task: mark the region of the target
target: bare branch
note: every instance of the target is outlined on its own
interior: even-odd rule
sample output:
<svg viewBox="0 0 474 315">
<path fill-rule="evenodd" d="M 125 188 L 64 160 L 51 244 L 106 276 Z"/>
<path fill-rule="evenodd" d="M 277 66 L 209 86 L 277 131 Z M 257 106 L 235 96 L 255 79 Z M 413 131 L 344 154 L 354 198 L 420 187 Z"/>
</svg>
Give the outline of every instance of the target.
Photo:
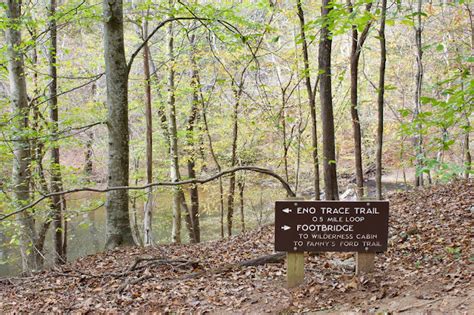
<svg viewBox="0 0 474 315">
<path fill-rule="evenodd" d="M 35 137 L 27 138 L 22 138 L 21 140 L 12 138 L 0 138 L 0 142 L 13 142 L 37 140 L 49 138 L 53 136 L 57 136 L 63 134 L 65 134 L 72 131 L 79 131 L 79 132 L 69 135 L 65 135 L 61 137 L 60 138 L 59 136 L 57 140 L 66 138 L 72 136 L 76 135 L 80 132 L 83 132 L 88 130 L 92 128 L 97 125 L 106 124 L 106 122 L 100 121 L 99 122 L 95 122 L 90 124 L 78 127 L 69 127 L 54 133 L 47 134 Z"/>
<path fill-rule="evenodd" d="M 238 171 L 252 171 L 254 172 L 268 175 L 279 180 L 289 196 L 295 197 L 296 195 L 293 191 L 288 183 L 280 176 L 271 170 L 255 166 L 240 166 L 226 170 L 207 178 L 203 179 L 197 179 L 197 178 L 185 180 L 177 182 L 155 182 L 140 186 L 122 186 L 103 188 L 91 188 L 87 187 L 68 190 L 46 194 L 29 204 L 13 212 L 0 217 L 0 221 L 2 221 L 17 214 L 27 210 L 35 206 L 45 199 L 55 196 L 68 194 L 85 191 L 101 193 L 118 190 L 141 190 L 158 186 L 176 186 L 190 184 L 204 184 L 217 179 L 223 176 L 234 173 Z"/>
<path fill-rule="evenodd" d="M 133 64 L 134 60 L 143 48 L 159 30 L 167 24 L 174 21 L 191 20 L 199 20 L 203 21 L 204 20 L 208 21 L 211 20 L 207 18 L 191 17 L 175 17 L 173 18 L 169 18 L 163 21 L 156 26 L 153 30 L 143 41 L 132 54 L 129 61 L 127 65 L 128 69 L 128 72 L 130 72 L 132 64 Z"/>
</svg>

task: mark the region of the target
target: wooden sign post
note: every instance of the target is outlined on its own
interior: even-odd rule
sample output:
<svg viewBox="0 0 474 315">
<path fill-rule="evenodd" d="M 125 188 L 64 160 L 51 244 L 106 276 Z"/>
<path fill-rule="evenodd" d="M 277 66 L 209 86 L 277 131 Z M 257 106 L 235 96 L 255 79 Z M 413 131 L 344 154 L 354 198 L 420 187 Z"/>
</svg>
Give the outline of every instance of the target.
<svg viewBox="0 0 474 315">
<path fill-rule="evenodd" d="M 356 274 L 358 275 L 364 273 L 370 273 L 374 271 L 375 267 L 375 253 L 367 253 L 357 252 L 356 255 Z"/>
<path fill-rule="evenodd" d="M 287 252 L 287 283 L 289 288 L 294 287 L 300 285 L 304 280 L 304 252 Z"/>
<path fill-rule="evenodd" d="M 304 282 L 304 252 L 287 252 L 287 284 L 289 288 L 296 287 Z M 298 197 L 289 197 L 289 201 L 294 200 L 299 200 Z"/>
<path fill-rule="evenodd" d="M 287 251 L 287 281 L 290 288 L 302 283 L 304 279 L 304 252 L 322 252 L 326 251 L 339 252 L 356 252 L 356 273 L 372 272 L 374 268 L 374 256 L 376 252 L 382 252 L 387 249 L 388 231 L 388 217 L 389 205 L 388 201 L 313 201 L 292 200 L 288 201 L 277 201 L 275 207 L 275 251 Z"/>
</svg>

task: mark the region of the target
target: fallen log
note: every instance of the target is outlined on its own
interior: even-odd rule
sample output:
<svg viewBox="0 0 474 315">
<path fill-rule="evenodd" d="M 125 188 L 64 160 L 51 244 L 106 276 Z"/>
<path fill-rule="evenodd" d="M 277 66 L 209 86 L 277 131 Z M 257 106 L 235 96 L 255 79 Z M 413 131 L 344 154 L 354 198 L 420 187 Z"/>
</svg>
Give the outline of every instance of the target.
<svg viewBox="0 0 474 315">
<path fill-rule="evenodd" d="M 271 263 L 279 263 L 284 261 L 286 257 L 286 252 L 278 252 L 273 254 L 259 257 L 257 258 L 248 260 L 238 263 L 238 265 L 243 266 L 257 266 L 266 264 Z"/>
<path fill-rule="evenodd" d="M 217 274 L 227 272 L 233 270 L 239 269 L 244 267 L 257 266 L 263 265 L 271 263 L 279 263 L 284 262 L 286 256 L 286 252 L 278 252 L 273 254 L 267 255 L 244 261 L 231 264 L 228 264 L 211 269 L 192 273 L 188 274 L 173 280 L 182 280 L 198 278 L 207 274 Z"/>
<path fill-rule="evenodd" d="M 166 259 L 159 257 L 137 257 L 130 267 L 127 269 L 126 273 L 140 269 L 143 269 L 152 265 L 154 266 L 165 265 L 175 266 L 179 267 L 183 267 L 190 266 L 194 268 L 198 268 L 199 264 L 198 262 L 179 259 Z M 140 264 L 143 262 L 147 262 L 149 264 Z"/>
</svg>

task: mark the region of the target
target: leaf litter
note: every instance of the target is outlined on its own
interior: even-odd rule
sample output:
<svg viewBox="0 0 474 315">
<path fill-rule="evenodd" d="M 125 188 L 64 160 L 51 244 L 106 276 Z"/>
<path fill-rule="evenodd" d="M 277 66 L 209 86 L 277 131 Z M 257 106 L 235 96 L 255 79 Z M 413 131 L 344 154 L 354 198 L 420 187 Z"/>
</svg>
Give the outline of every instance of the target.
<svg viewBox="0 0 474 315">
<path fill-rule="evenodd" d="M 472 250 L 474 206 L 474 182 L 461 180 L 449 184 L 427 187 L 411 191 L 391 194 L 388 198 L 390 202 L 389 251 L 377 255 L 375 273 L 355 277 L 354 255 L 350 253 L 309 253 L 305 259 L 305 283 L 291 290 L 286 287 L 286 265 L 279 255 L 272 258 L 277 262 L 245 266 L 240 263 L 273 254 L 273 226 L 268 226 L 233 237 L 201 244 L 165 245 L 149 248 L 122 248 L 81 258 L 65 265 L 37 273 L 32 276 L 0 279 L 0 312 L 47 312 L 180 312 L 242 312 L 265 313 L 321 311 L 325 312 L 356 311 L 424 312 L 432 310 L 453 313 L 468 314 L 474 311 L 474 287 L 472 283 L 474 255 Z"/>
</svg>

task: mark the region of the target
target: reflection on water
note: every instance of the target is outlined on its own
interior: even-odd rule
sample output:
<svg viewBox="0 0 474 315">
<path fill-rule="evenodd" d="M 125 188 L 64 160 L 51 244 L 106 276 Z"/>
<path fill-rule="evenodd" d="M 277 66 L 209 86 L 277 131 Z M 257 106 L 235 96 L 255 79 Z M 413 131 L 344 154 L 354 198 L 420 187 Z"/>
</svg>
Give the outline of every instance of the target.
<svg viewBox="0 0 474 315">
<path fill-rule="evenodd" d="M 105 221 L 104 194 L 88 193 L 78 193 L 68 196 L 68 260 L 72 261 L 79 257 L 99 252 L 104 248 L 105 240 Z M 247 181 L 244 197 L 244 206 L 245 228 L 250 229 L 274 222 L 274 201 L 286 198 L 285 191 L 278 186 L 263 186 L 261 182 L 251 183 Z M 216 184 L 208 184 L 199 187 L 201 236 L 202 242 L 218 239 L 220 235 L 220 202 L 219 189 Z M 161 189 L 154 192 L 153 234 L 156 244 L 169 243 L 171 238 L 172 214 L 171 206 L 172 196 L 170 189 Z M 4 235 L 0 228 L 0 276 L 14 275 L 20 273 L 21 267 L 18 247 L 10 244 L 11 239 Z M 142 191 L 130 191 L 130 204 L 131 218 L 136 213 L 138 228 L 141 231 L 143 205 L 146 194 Z M 233 231 L 233 235 L 241 233 L 240 202 L 236 192 Z M 51 233 L 49 233 L 45 247 L 46 266 L 51 265 L 52 259 L 52 246 Z M 405 186 L 399 183 L 383 182 L 384 191 L 405 190 Z M 367 192 L 371 198 L 375 195 L 374 181 L 369 180 L 366 184 Z M 347 194 L 347 201 L 356 196 L 352 187 L 341 194 Z M 181 235 L 184 242 L 188 242 L 188 235 L 183 221 Z M 311 199 L 310 195 L 305 199 Z"/>
<path fill-rule="evenodd" d="M 78 193 L 68 196 L 67 208 L 68 214 L 68 260 L 71 261 L 77 258 L 98 252 L 104 248 L 105 240 L 105 221 L 104 194 L 88 193 Z M 278 187 L 265 187 L 261 185 L 247 183 L 244 198 L 245 229 L 250 229 L 273 222 L 273 213 L 274 201 L 285 198 L 285 191 Z M 207 241 L 220 238 L 220 201 L 218 185 L 200 186 L 200 209 L 201 241 Z M 156 244 L 169 243 L 171 238 L 172 214 L 171 208 L 172 196 L 170 189 L 161 189 L 154 192 L 153 234 Z M 0 231 L 0 276 L 6 276 L 18 274 L 21 269 L 21 264 L 18 247 L 10 244 L 11 239 Z M 136 212 L 138 227 L 141 231 L 142 215 L 145 193 L 140 191 L 132 191 L 130 195 L 130 205 L 131 216 Z M 240 205 L 238 194 L 236 194 L 233 233 L 237 234 L 241 232 Z M 52 244 L 51 233 L 49 233 L 45 247 L 46 266 L 50 265 L 52 260 Z M 183 221 L 183 229 L 181 234 L 184 242 L 188 242 L 188 235 Z"/>
</svg>

